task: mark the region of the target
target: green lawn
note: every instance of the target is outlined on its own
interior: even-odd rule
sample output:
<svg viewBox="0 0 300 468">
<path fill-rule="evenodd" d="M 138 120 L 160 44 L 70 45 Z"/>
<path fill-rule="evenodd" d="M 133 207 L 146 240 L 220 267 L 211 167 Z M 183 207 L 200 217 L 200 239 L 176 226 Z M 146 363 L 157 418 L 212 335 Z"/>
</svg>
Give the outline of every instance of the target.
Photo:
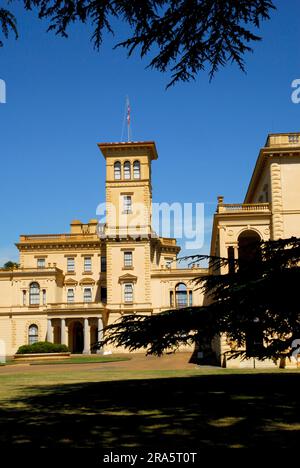
<svg viewBox="0 0 300 468">
<path fill-rule="evenodd" d="M 66 365 L 73 364 L 80 364 L 101 363 L 105 363 L 116 362 L 127 361 L 131 359 L 130 357 L 114 356 L 107 356 L 91 355 L 87 356 L 79 355 L 74 355 L 66 359 L 50 360 L 44 360 L 38 361 L 27 359 L 29 360 L 20 360 L 8 359 L 5 363 L 1 363 L 0 366 L 13 365 L 28 364 L 32 366 L 41 365 L 57 365 L 62 364 Z"/>
<path fill-rule="evenodd" d="M 76 365 L 66 371 L 57 367 L 41 372 L 36 367 L 30 372 L 18 372 L 0 375 L 0 443 L 8 447 L 83 447 L 154 448 L 158 450 L 188 448 L 238 447 L 261 448 L 298 447 L 300 431 L 299 398 L 300 373 L 283 370 L 269 371 L 233 371 L 221 369 L 195 367 L 190 370 L 142 371 L 111 367 L 107 365 L 76 371 Z"/>
<path fill-rule="evenodd" d="M 55 360 L 43 361 L 31 361 L 29 365 L 50 365 L 68 364 L 66 365 L 73 364 L 80 364 L 101 363 L 107 363 L 114 362 L 127 361 L 131 359 L 127 357 L 102 356 L 95 357 L 91 356 L 88 357 L 82 356 L 71 357 L 66 359 Z M 16 364 L 16 362 L 10 361 L 10 364 Z"/>
</svg>

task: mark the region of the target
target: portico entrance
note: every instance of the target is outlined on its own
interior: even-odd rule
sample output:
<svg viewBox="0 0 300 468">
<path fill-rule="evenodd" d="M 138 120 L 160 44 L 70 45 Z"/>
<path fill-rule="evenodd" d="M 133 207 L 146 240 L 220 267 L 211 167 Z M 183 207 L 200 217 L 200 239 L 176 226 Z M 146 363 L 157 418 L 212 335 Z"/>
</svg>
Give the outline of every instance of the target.
<svg viewBox="0 0 300 468">
<path fill-rule="evenodd" d="M 103 334 L 103 318 L 98 316 L 98 317 L 77 317 L 72 318 L 60 317 L 48 318 L 47 323 L 47 341 L 52 342 L 59 343 L 67 345 L 71 353 L 84 354 L 88 354 L 97 352 L 102 354 L 103 350 L 94 350 L 92 346 L 95 343 L 102 340 Z"/>
</svg>

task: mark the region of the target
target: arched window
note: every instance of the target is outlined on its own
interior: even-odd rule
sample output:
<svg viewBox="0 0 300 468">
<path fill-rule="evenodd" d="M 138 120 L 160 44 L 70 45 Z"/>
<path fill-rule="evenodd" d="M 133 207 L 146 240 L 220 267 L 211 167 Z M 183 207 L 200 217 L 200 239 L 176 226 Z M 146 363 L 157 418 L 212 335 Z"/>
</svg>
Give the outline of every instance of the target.
<svg viewBox="0 0 300 468">
<path fill-rule="evenodd" d="M 39 305 L 40 303 L 40 287 L 38 283 L 36 282 L 34 282 L 30 284 L 29 297 L 29 301 L 30 305 Z"/>
<path fill-rule="evenodd" d="M 239 235 L 238 240 L 238 252 L 239 268 L 247 268 L 251 262 L 254 265 L 261 260 L 261 256 L 260 243 L 261 239 L 259 235 L 256 231 L 250 230 L 245 230 Z"/>
<path fill-rule="evenodd" d="M 38 326 L 34 324 L 33 324 L 29 326 L 28 333 L 28 344 L 30 345 L 37 342 L 38 340 Z"/>
<path fill-rule="evenodd" d="M 126 161 L 124 164 L 124 179 L 129 180 L 127 179 L 131 179 L 131 165 L 129 161 Z"/>
<path fill-rule="evenodd" d="M 186 286 L 184 283 L 178 283 L 176 287 L 176 305 L 178 308 L 187 307 L 188 303 L 187 287 Z"/>
<path fill-rule="evenodd" d="M 133 302 L 133 285 L 130 283 L 128 283 L 124 285 L 124 301 L 125 303 L 129 303 Z"/>
<path fill-rule="evenodd" d="M 133 178 L 136 179 L 140 179 L 141 175 L 140 172 L 140 162 L 138 161 L 134 161 L 133 166 Z"/>
<path fill-rule="evenodd" d="M 121 163 L 119 162 L 115 162 L 114 167 L 114 179 L 116 180 L 120 180 L 121 178 Z"/>
</svg>

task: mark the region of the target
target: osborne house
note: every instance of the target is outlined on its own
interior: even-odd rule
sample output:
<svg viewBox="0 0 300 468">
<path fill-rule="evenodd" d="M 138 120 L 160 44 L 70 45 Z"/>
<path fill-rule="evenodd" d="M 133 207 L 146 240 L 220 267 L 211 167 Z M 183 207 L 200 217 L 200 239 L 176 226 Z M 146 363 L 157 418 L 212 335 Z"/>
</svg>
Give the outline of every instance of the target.
<svg viewBox="0 0 300 468">
<path fill-rule="evenodd" d="M 124 314 L 155 314 L 168 309 L 202 304 L 204 299 L 192 279 L 208 273 L 208 269 L 195 267 L 191 268 L 179 268 L 176 261 L 180 249 L 175 238 L 159 237 L 152 229 L 152 192 L 151 165 L 158 157 L 154 142 L 129 142 L 125 143 L 104 143 L 98 145 L 106 164 L 106 223 L 99 225 L 97 218 L 85 223 L 75 219 L 70 223 L 70 233 L 41 235 L 35 234 L 22 234 L 16 244 L 19 251 L 19 267 L 12 269 L 0 269 L 0 340 L 5 344 L 5 351 L 8 356 L 14 355 L 20 345 L 43 341 L 66 344 L 73 353 L 93 353 L 92 344 L 102 339 L 103 327 L 114 322 Z M 260 151 L 243 203 L 225 204 L 223 196 L 219 196 L 213 223 L 211 241 L 211 254 L 232 258 L 240 258 L 246 245 L 255 240 L 277 239 L 300 235 L 300 133 L 269 134 L 264 147 Z M 213 343 L 213 350 L 219 363 L 226 364 L 225 356 L 231 345 L 224 336 Z M 123 352 L 110 347 L 99 352 Z M 234 365 L 244 365 L 239 361 Z M 136 211 L 137 205 L 139 209 L 138 217 Z"/>
<path fill-rule="evenodd" d="M 20 253 L 19 268 L 11 271 L 0 270 L 0 339 L 4 340 L 7 355 L 13 355 L 20 345 L 45 340 L 56 343 L 66 344 L 73 353 L 90 353 L 92 344 L 101 339 L 103 327 L 113 322 L 123 314 L 154 314 L 173 307 L 182 307 L 194 304 L 201 305 L 202 299 L 191 280 L 202 273 L 204 269 L 177 269 L 176 258 L 180 249 L 175 239 L 158 237 L 152 230 L 151 221 L 152 190 L 151 165 L 158 157 L 155 144 L 151 142 L 111 143 L 98 144 L 106 163 L 106 224 L 98 226 L 98 219 L 92 219 L 86 224 L 78 220 L 72 220 L 68 234 L 21 235 L 17 247 Z M 135 212 L 135 207 L 139 208 L 139 217 Z M 110 348 L 101 352 L 115 351 Z"/>
</svg>

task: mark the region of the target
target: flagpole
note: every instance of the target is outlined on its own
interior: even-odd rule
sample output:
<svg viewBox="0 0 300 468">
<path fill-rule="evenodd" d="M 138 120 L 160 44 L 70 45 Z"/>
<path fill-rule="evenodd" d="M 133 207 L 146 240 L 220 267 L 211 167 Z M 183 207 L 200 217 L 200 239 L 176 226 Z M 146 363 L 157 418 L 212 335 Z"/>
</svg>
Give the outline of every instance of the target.
<svg viewBox="0 0 300 468">
<path fill-rule="evenodd" d="M 126 99 L 127 109 L 127 141 L 130 142 L 130 105 L 129 98 L 128 95 Z"/>
</svg>

